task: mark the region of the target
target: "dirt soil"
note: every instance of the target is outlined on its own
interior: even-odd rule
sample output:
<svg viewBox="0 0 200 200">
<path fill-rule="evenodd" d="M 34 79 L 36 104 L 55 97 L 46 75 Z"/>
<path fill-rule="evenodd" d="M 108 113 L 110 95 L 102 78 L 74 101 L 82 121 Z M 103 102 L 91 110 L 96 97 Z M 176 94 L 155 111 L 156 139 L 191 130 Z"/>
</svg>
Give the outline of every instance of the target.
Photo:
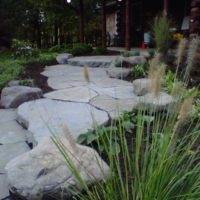
<svg viewBox="0 0 200 200">
<path fill-rule="evenodd" d="M 52 91 L 52 90 L 47 84 L 47 77 L 44 76 L 40 74 L 40 73 L 45 70 L 43 69 L 47 66 L 59 64 L 55 61 L 57 60 L 54 60 L 50 61 L 42 62 L 30 63 L 25 65 L 25 73 L 26 74 L 22 75 L 21 79 L 33 79 L 34 81 L 35 86 L 41 88 L 44 94 L 45 93 Z"/>
</svg>

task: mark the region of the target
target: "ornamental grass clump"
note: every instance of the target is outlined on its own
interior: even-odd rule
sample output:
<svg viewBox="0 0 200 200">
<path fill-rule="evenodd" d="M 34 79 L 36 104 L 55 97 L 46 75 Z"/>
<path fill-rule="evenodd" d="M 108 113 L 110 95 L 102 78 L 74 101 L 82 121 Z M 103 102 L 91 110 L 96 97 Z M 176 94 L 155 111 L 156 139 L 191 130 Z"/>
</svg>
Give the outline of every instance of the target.
<svg viewBox="0 0 200 200">
<path fill-rule="evenodd" d="M 190 117 L 193 109 L 191 98 L 185 98 L 175 107 L 172 115 L 170 110 L 159 112 L 157 111 L 149 113 L 145 108 L 139 108 L 135 111 L 135 115 L 131 115 L 131 119 L 134 124 L 131 132 L 125 131 L 124 123 L 128 120 L 123 116 L 111 123 L 111 127 L 117 127 L 117 131 L 111 128 L 105 134 L 105 140 L 101 137 L 100 141 L 97 136 L 97 145 L 93 146 L 107 162 L 110 168 L 110 175 L 104 177 L 105 182 L 96 182 L 93 186 L 88 186 L 81 176 L 78 170 L 68 156 L 70 152 L 65 149 L 60 141 L 54 140 L 55 143 L 68 164 L 72 172 L 79 182 L 83 190 L 79 191 L 74 187 L 75 196 L 72 198 L 78 200 L 200 200 L 200 161 L 199 163 L 200 153 L 199 148 L 197 144 L 200 137 L 200 125 L 199 120 L 194 123 Z M 115 151 L 112 144 L 116 142 L 119 144 L 120 151 Z M 104 145 L 104 153 L 101 155 L 98 144 Z M 163 72 L 161 69 L 159 75 L 160 78 Z M 98 134 L 99 128 L 94 131 Z M 153 73 L 150 77 L 154 77 Z M 160 91 L 157 87 L 156 91 Z"/>
<path fill-rule="evenodd" d="M 176 75 L 177 75 L 178 70 L 181 63 L 183 59 L 187 44 L 187 39 L 183 38 L 181 39 L 180 39 L 176 54 L 176 66 L 177 64 Z"/>
<path fill-rule="evenodd" d="M 154 38 L 158 52 L 162 54 L 162 55 L 166 55 L 167 52 L 169 48 L 171 39 L 172 35 L 171 37 L 170 27 L 171 23 L 167 16 L 163 14 L 163 15 L 155 17 L 153 24 L 153 28 L 152 26 Z"/>
<path fill-rule="evenodd" d="M 199 44 L 199 38 L 197 38 L 199 37 L 195 38 L 190 41 L 188 51 L 186 63 L 186 67 L 184 75 L 184 80 L 187 84 L 189 81 L 190 73 L 194 65 L 195 55 L 196 55 Z"/>
</svg>

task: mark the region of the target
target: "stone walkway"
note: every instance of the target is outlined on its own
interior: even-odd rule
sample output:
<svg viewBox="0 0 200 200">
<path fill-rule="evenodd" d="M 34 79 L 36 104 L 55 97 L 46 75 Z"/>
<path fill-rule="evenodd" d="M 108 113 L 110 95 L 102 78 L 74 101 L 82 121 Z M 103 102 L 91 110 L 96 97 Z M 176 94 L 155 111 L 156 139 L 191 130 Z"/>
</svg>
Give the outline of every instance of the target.
<svg viewBox="0 0 200 200">
<path fill-rule="evenodd" d="M 27 143 L 32 145 L 33 147 L 44 141 L 48 137 L 52 136 L 52 134 L 63 136 L 63 125 L 67 125 L 72 136 L 77 139 L 79 135 L 85 133 L 88 129 L 92 129 L 98 126 L 106 124 L 111 119 L 116 119 L 123 111 L 131 111 L 142 102 L 144 98 L 139 97 L 134 93 L 133 84 L 129 82 L 114 78 L 110 78 L 110 72 L 118 77 L 124 72 L 127 76 L 130 72 L 127 69 L 115 68 L 111 65 L 113 57 L 85 57 L 71 58 L 68 62 L 72 64 L 49 66 L 41 73 L 48 78 L 48 84 L 54 91 L 44 94 L 44 98 L 24 103 L 15 110 L 4 109 L 0 110 L 0 160 L 0 199 L 3 199 L 9 195 L 4 168 L 7 163 L 12 159 L 30 150 L 30 149 Z M 90 82 L 88 83 L 85 79 L 83 73 L 83 65 L 89 65 L 89 74 Z M 152 97 L 147 97 L 150 102 Z"/>
<path fill-rule="evenodd" d="M 50 136 L 52 131 L 62 135 L 62 126 L 63 124 L 67 125 L 72 135 L 76 139 L 81 134 L 85 133 L 89 129 L 93 128 L 97 126 L 106 124 L 110 118 L 116 118 L 124 111 L 132 111 L 138 103 L 138 97 L 133 92 L 133 85 L 129 82 L 117 79 L 109 78 L 107 73 L 108 69 L 106 68 L 89 68 L 90 84 L 85 79 L 83 73 L 83 67 L 74 66 L 67 64 L 69 65 L 58 65 L 47 67 L 46 68 L 42 75 L 48 77 L 48 85 L 55 91 L 44 94 L 45 99 L 40 99 L 22 104 L 18 109 L 18 121 L 31 132 L 33 133 L 34 137 L 33 143 L 36 144 L 40 142 L 43 138 Z"/>
<path fill-rule="evenodd" d="M 51 136 L 52 132 L 59 135 L 63 135 L 62 125 L 67 125 L 72 135 L 76 139 L 81 134 L 87 132 L 87 130 L 107 123 L 110 118 L 116 118 L 122 111 L 130 111 L 137 105 L 137 97 L 133 92 L 133 88 L 132 83 L 117 79 L 110 78 L 108 74 L 109 68 L 107 67 L 111 64 L 113 57 L 101 57 L 72 58 L 70 62 L 72 64 L 58 65 L 46 67 L 42 75 L 48 77 L 48 85 L 55 91 L 44 94 L 44 98 L 24 103 L 16 109 L 0 109 L 0 160 L 0 199 L 3 199 L 9 196 L 8 186 L 4 169 L 7 163 L 14 158 L 30 150 L 29 144 L 35 146 L 47 137 Z M 83 73 L 83 65 L 88 64 L 89 66 L 90 83 L 86 82 Z M 113 74 L 119 74 L 124 70 L 117 67 Z"/>
<path fill-rule="evenodd" d="M 30 133 L 21 127 L 16 121 L 17 115 L 16 110 L 12 109 L 0 109 L 0 199 L 3 199 L 9 196 L 9 194 L 6 177 L 4 168 L 7 163 L 14 158 L 30 150 L 30 149 L 26 142 L 27 141 L 27 137 L 28 135 L 28 138 Z"/>
</svg>

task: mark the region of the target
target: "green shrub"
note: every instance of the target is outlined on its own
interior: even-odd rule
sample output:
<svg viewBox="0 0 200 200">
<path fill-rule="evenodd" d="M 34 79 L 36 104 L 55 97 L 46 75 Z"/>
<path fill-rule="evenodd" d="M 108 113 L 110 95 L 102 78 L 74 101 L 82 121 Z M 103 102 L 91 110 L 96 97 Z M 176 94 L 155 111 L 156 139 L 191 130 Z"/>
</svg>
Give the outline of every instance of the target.
<svg viewBox="0 0 200 200">
<path fill-rule="evenodd" d="M 26 86 L 33 86 L 33 80 L 27 79 L 23 80 L 20 80 L 19 85 Z"/>
<path fill-rule="evenodd" d="M 102 55 L 107 54 L 107 49 L 106 48 L 98 47 L 94 49 L 93 52 L 94 54 L 98 55 Z"/>
<path fill-rule="evenodd" d="M 50 47 L 48 51 L 51 52 L 60 52 L 62 49 L 60 45 L 54 45 L 56 46 L 52 46 L 51 49 Z"/>
<path fill-rule="evenodd" d="M 7 85 L 9 81 L 17 79 L 18 77 L 24 73 L 24 69 L 22 65 L 18 62 L 14 60 L 11 60 L 7 61 L 3 61 L 5 62 L 0 61 L 0 90 Z"/>
<path fill-rule="evenodd" d="M 151 59 L 152 58 L 155 56 L 156 52 L 155 50 L 151 49 L 149 50 L 148 51 Z"/>
<path fill-rule="evenodd" d="M 15 39 L 13 39 L 12 42 L 12 48 L 14 51 L 14 57 L 17 58 L 22 58 L 37 57 L 39 55 L 39 51 L 36 49 L 32 48 L 30 42 L 28 41 L 23 41 L 22 39 L 22 41 Z"/>
<path fill-rule="evenodd" d="M 123 52 L 122 56 L 123 54 L 123 57 L 138 56 L 140 55 L 140 51 L 127 51 Z"/>
<path fill-rule="evenodd" d="M 57 45 L 53 46 L 50 48 L 49 48 L 48 52 L 52 53 L 55 52 L 59 53 L 63 52 L 70 53 L 73 47 L 72 44 L 63 44 L 61 45 Z"/>
<path fill-rule="evenodd" d="M 154 38 L 158 52 L 163 54 L 164 55 L 166 54 L 169 48 L 171 39 L 172 37 L 170 30 L 170 27 L 171 23 L 169 19 L 166 16 L 162 15 L 163 16 L 159 16 L 155 17 L 153 25 L 153 32 Z"/>
<path fill-rule="evenodd" d="M 143 64 L 139 64 L 133 67 L 132 68 L 132 75 L 136 78 L 140 78 L 144 77 L 148 74 L 149 64 L 150 63 L 146 62 Z"/>
<path fill-rule="evenodd" d="M 116 58 L 114 62 L 115 67 L 122 67 L 123 63 L 123 62 L 122 58 Z"/>
<path fill-rule="evenodd" d="M 72 49 L 71 52 L 74 56 L 78 56 L 91 53 L 93 50 L 94 49 L 90 46 L 86 44 L 77 43 L 75 44 L 74 44 Z"/>
</svg>

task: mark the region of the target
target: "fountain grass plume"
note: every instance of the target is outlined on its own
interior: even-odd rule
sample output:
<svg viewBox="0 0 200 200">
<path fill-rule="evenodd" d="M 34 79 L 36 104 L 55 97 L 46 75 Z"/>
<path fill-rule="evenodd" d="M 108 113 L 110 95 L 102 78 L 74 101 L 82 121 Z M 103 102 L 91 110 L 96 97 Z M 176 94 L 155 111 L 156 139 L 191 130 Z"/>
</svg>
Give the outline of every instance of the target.
<svg viewBox="0 0 200 200">
<path fill-rule="evenodd" d="M 69 144 L 75 153 L 79 152 L 78 151 L 78 148 L 75 140 L 71 134 L 67 126 L 68 125 L 63 124 L 65 125 L 62 125 L 63 129 L 63 133 L 65 137 L 69 143 Z"/>
<path fill-rule="evenodd" d="M 191 117 L 193 109 L 193 98 L 189 97 L 185 99 L 184 99 L 183 103 L 181 105 L 177 120 L 177 121 L 174 127 L 174 132 L 178 132 L 180 129 L 180 128 L 184 126 L 184 125 L 187 121 L 189 117 Z"/>
<path fill-rule="evenodd" d="M 88 67 L 87 65 L 84 65 L 84 67 L 83 71 L 85 80 L 89 83 L 90 83 L 90 79 Z"/>
<path fill-rule="evenodd" d="M 181 39 L 180 39 L 176 54 L 176 66 L 177 64 L 176 74 L 176 76 L 180 65 L 182 61 L 183 55 L 184 57 L 184 52 L 187 45 L 187 39 L 183 38 Z"/>
<path fill-rule="evenodd" d="M 162 81 L 162 77 L 164 76 L 166 65 L 164 64 L 160 64 L 158 68 L 157 69 L 155 68 L 152 69 L 151 76 L 150 75 L 151 79 L 150 77 L 151 82 L 150 87 L 150 92 L 155 96 L 153 97 L 158 97 L 161 87 Z"/>
<path fill-rule="evenodd" d="M 158 68 L 161 62 L 161 54 L 160 53 L 156 53 L 154 57 L 151 59 L 150 64 L 148 76 L 149 80 L 150 79 L 154 76 L 154 73 Z"/>
<path fill-rule="evenodd" d="M 190 42 L 188 51 L 186 64 L 187 64 L 185 71 L 184 78 L 184 80 L 187 84 L 189 80 L 190 73 L 193 67 L 195 56 L 196 55 L 199 43 L 199 37 L 192 39 Z"/>
</svg>

